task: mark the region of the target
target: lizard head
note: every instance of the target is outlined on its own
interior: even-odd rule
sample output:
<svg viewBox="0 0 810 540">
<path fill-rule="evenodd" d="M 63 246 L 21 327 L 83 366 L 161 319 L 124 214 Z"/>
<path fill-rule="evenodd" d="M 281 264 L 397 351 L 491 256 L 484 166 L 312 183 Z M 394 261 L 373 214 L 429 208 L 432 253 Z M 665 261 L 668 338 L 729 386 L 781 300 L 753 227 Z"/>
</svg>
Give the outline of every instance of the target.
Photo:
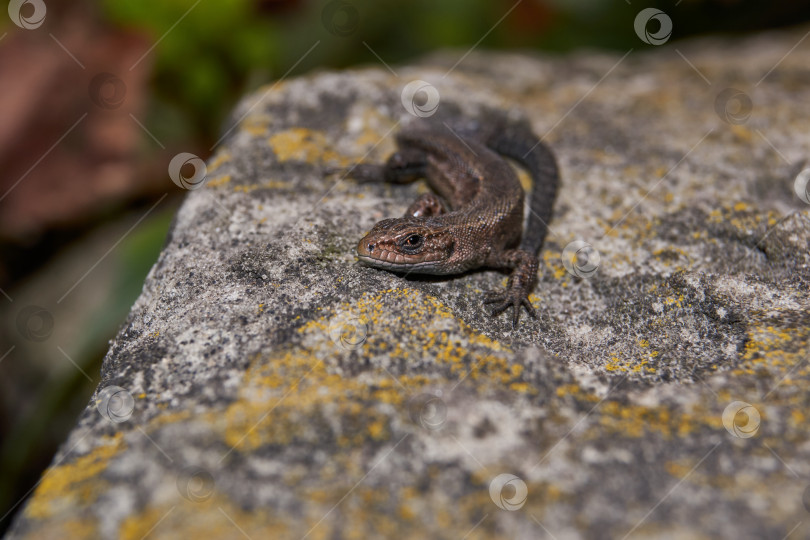
<svg viewBox="0 0 810 540">
<path fill-rule="evenodd" d="M 360 261 L 371 266 L 388 270 L 423 273 L 440 274 L 444 264 L 454 253 L 454 240 L 447 226 L 429 218 L 420 218 L 406 217 L 383 220 L 376 224 L 372 229 L 358 244 L 357 253 Z"/>
</svg>

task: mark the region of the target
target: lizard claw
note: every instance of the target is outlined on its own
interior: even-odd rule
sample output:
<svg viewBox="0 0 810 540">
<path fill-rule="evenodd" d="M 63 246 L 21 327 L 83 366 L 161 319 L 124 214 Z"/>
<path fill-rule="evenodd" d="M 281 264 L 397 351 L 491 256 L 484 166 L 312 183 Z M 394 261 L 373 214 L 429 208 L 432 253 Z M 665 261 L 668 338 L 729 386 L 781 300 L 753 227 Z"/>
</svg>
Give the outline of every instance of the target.
<svg viewBox="0 0 810 540">
<path fill-rule="evenodd" d="M 493 292 L 487 293 L 483 301 L 484 305 L 491 304 L 495 304 L 491 310 L 490 315 L 494 317 L 505 311 L 511 306 L 513 309 L 513 318 L 512 323 L 513 329 L 516 329 L 519 319 L 521 306 L 525 307 L 530 316 L 536 319 L 537 317 L 536 311 L 529 301 L 527 296 L 522 291 L 516 290 L 507 290 L 503 292 Z"/>
</svg>

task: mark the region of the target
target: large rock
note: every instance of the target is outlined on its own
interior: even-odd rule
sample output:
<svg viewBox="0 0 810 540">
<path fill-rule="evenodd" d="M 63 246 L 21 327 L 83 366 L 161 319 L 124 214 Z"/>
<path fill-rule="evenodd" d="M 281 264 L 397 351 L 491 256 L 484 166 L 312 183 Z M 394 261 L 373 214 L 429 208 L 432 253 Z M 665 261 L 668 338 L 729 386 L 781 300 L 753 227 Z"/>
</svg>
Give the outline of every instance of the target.
<svg viewBox="0 0 810 540">
<path fill-rule="evenodd" d="M 808 339 L 810 208 L 800 196 L 810 139 L 810 77 L 805 29 L 739 40 L 688 42 L 620 55 L 585 53 L 558 58 L 474 52 L 453 68 L 463 52 L 440 53 L 418 65 L 319 73 L 275 84 L 246 98 L 233 115 L 238 125 L 208 163 L 206 186 L 190 193 L 141 295 L 104 361 L 102 385 L 12 528 L 12 538 L 88 537 L 415 538 L 663 537 L 794 538 L 810 536 L 810 459 Z M 541 316 L 512 331 L 508 316 L 492 319 L 482 309 L 481 292 L 502 287 L 506 276 L 492 271 L 436 279 L 406 277 L 360 266 L 353 257 L 356 241 L 379 219 L 399 215 L 425 186 L 360 185 L 325 172 L 330 167 L 383 159 L 394 149 L 392 134 L 414 116 L 402 105 L 401 90 L 414 79 L 433 84 L 440 96 L 439 112 L 476 116 L 488 109 L 507 109 L 527 117 L 558 155 L 563 181 L 533 300 Z M 602 261 L 595 273 L 564 263 L 563 250 L 577 239 L 593 246 Z"/>
</svg>

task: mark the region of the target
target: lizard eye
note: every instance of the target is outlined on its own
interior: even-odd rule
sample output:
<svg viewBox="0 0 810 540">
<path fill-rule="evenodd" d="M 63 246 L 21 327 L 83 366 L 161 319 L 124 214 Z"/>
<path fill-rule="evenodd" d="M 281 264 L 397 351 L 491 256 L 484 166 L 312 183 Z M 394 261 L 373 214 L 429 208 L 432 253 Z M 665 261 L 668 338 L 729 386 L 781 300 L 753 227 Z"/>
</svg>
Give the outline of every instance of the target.
<svg viewBox="0 0 810 540">
<path fill-rule="evenodd" d="M 400 244 L 401 248 L 407 251 L 413 251 L 417 250 L 422 247 L 424 241 L 424 237 L 420 235 L 416 234 L 411 234 L 403 239 Z"/>
</svg>

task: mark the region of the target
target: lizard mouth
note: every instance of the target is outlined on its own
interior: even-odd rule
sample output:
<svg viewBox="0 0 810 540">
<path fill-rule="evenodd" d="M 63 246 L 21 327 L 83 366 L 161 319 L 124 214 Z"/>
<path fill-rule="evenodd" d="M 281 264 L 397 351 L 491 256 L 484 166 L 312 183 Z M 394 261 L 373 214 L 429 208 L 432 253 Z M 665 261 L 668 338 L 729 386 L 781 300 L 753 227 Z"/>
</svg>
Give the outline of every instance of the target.
<svg viewBox="0 0 810 540">
<path fill-rule="evenodd" d="M 426 272 L 431 273 L 435 268 L 435 263 L 432 261 L 410 262 L 396 263 L 398 262 L 391 262 L 367 256 L 358 255 L 358 259 L 362 263 L 372 267 L 393 271 L 422 272 Z"/>
<path fill-rule="evenodd" d="M 358 248 L 358 259 L 362 262 L 371 266 L 389 269 L 410 269 L 431 264 L 434 261 L 427 261 L 423 259 L 417 259 L 392 251 L 376 251 L 373 256 L 367 252 L 365 254 Z"/>
<path fill-rule="evenodd" d="M 423 255 L 417 256 L 399 253 L 395 251 L 383 249 L 378 245 L 374 245 L 368 246 L 366 242 L 361 242 L 357 248 L 357 255 L 360 262 L 373 267 L 391 270 L 413 271 L 426 270 L 434 266 L 436 262 L 431 258 L 427 258 Z"/>
</svg>

